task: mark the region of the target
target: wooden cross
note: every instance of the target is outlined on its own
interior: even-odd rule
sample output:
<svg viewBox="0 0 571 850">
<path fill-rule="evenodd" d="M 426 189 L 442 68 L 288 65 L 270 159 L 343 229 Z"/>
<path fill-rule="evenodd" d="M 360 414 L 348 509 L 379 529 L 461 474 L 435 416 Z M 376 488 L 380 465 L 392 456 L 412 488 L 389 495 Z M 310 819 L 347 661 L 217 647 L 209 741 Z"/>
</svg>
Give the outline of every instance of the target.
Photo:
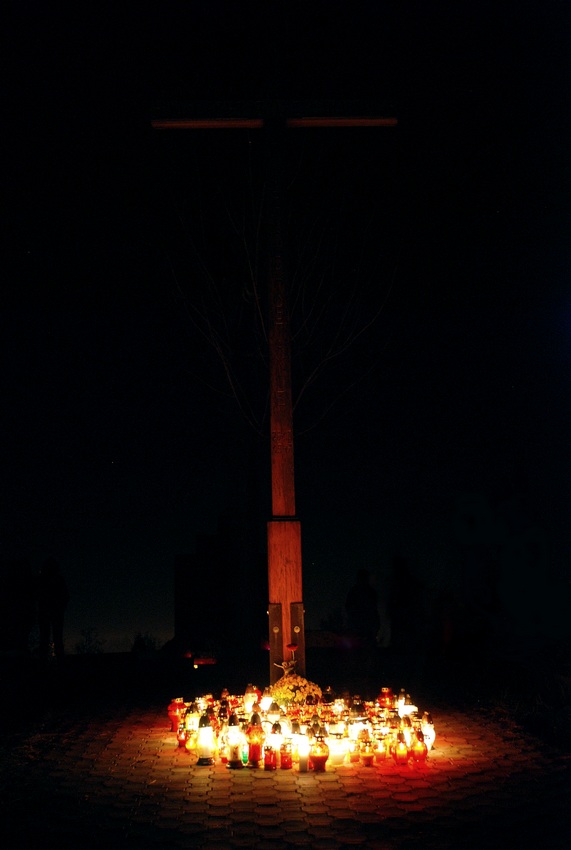
<svg viewBox="0 0 571 850">
<path fill-rule="evenodd" d="M 395 127 L 397 118 L 351 114 L 355 107 L 336 110 L 338 115 L 322 115 L 318 104 L 284 104 L 274 101 L 265 107 L 260 104 L 226 104 L 212 105 L 200 115 L 192 114 L 197 108 L 183 111 L 177 108 L 180 117 L 154 117 L 151 122 L 154 129 L 266 129 L 271 155 L 269 159 L 270 207 L 268 219 L 269 259 L 269 328 L 271 475 L 272 517 L 267 526 L 268 556 L 268 598 L 270 665 L 270 682 L 274 683 L 283 673 L 283 661 L 289 662 L 295 655 L 296 673 L 306 676 L 305 635 L 302 574 L 301 526 L 296 514 L 294 474 L 294 453 L 291 378 L 291 342 L 282 245 L 280 172 L 280 154 L 285 128 Z"/>
</svg>

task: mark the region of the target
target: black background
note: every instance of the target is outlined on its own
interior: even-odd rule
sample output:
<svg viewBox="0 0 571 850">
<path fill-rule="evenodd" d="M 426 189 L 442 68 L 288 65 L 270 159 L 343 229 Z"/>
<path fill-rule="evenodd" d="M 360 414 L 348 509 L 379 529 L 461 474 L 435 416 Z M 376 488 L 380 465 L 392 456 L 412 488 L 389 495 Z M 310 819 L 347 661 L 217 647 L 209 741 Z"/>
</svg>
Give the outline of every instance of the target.
<svg viewBox="0 0 571 850">
<path fill-rule="evenodd" d="M 305 338 L 300 301 L 293 303 L 295 392 L 348 320 L 367 330 L 305 391 L 295 412 L 297 508 L 303 527 L 305 609 L 309 627 L 338 622 L 343 599 L 358 566 L 371 569 L 384 606 L 394 560 L 406 564 L 430 604 L 446 595 L 458 612 L 488 596 L 491 582 L 501 601 L 502 628 L 519 637 L 564 633 L 568 623 L 569 503 L 569 8 L 567 3 L 194 3 L 146 5 L 128 12 L 81 4 L 62 12 L 33 2 L 9 6 L 3 85 L 4 141 L 2 333 L 2 559 L 25 558 L 35 571 L 49 554 L 58 557 L 71 589 L 66 640 L 70 649 L 82 629 L 95 628 L 108 649 L 128 649 L 137 630 L 165 640 L 172 636 L 175 556 L 194 551 L 196 534 L 213 533 L 222 521 L 250 521 L 262 548 L 270 504 L 265 374 L 253 328 L 246 260 L 254 251 L 255 210 L 265 185 L 261 131 L 155 131 L 149 123 L 154 113 L 182 104 L 311 101 L 316 108 L 341 109 L 347 100 L 399 120 L 397 128 L 287 131 L 285 206 L 292 290 L 327 316 L 312 341 Z M 252 429 L 228 392 L 220 362 L 197 328 L 205 314 L 231 323 L 232 356 L 257 422 Z M 212 307 L 212 282 L 226 310 Z M 244 224 L 249 254 L 240 243 Z"/>
</svg>

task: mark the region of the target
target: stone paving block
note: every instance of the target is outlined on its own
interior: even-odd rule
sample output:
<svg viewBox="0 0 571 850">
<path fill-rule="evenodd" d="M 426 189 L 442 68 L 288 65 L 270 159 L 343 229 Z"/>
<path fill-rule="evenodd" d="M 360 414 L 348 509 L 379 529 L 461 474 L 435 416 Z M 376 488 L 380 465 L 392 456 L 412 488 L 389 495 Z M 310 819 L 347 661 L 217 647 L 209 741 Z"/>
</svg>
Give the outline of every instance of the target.
<svg viewBox="0 0 571 850">
<path fill-rule="evenodd" d="M 216 813 L 212 815 L 208 812 L 208 817 L 206 822 L 209 828 L 215 830 L 222 830 L 227 831 L 231 830 L 233 823 L 232 817 L 223 815 Z"/>
<path fill-rule="evenodd" d="M 256 825 L 261 829 L 279 827 L 285 826 L 286 822 L 277 812 L 269 813 L 271 812 L 259 813 L 256 812 L 254 816 L 255 817 Z"/>
<path fill-rule="evenodd" d="M 340 841 L 339 845 L 342 850 L 347 847 L 360 846 L 366 846 L 366 837 L 360 833 L 356 832 L 354 833 L 350 833 L 344 834 L 340 836 Z"/>
<path fill-rule="evenodd" d="M 289 817 L 301 814 L 302 810 L 302 806 L 300 800 L 282 800 L 280 803 L 280 808 L 284 817 Z"/>
<path fill-rule="evenodd" d="M 432 787 L 431 783 L 426 772 L 421 773 L 423 774 L 418 774 L 410 776 L 406 780 L 409 787 L 416 789 L 427 789 Z"/>
<path fill-rule="evenodd" d="M 335 819 L 332 814 L 323 809 L 316 812 L 307 812 L 305 818 L 309 831 L 315 828 L 321 828 L 330 827 L 335 823 Z"/>
<path fill-rule="evenodd" d="M 304 818 L 297 817 L 293 818 L 285 819 L 282 822 L 282 827 L 285 833 L 289 834 L 290 833 L 295 832 L 306 829 L 307 825 L 307 821 Z"/>
<path fill-rule="evenodd" d="M 351 807 L 347 806 L 346 808 L 341 809 L 341 808 L 330 811 L 331 817 L 334 818 L 335 822 L 339 821 L 340 819 L 351 820 L 355 819 L 355 813 Z"/>
<path fill-rule="evenodd" d="M 319 801 L 304 802 L 301 807 L 304 814 L 318 814 L 323 812 L 323 803 L 320 799 Z"/>
<path fill-rule="evenodd" d="M 258 787 L 253 790 L 256 800 L 265 805 L 275 805 L 280 798 L 279 789 L 276 785 L 270 785 L 272 786 Z"/>
<path fill-rule="evenodd" d="M 320 835 L 314 837 L 312 844 L 313 850 L 339 850 L 341 846 L 340 842 L 334 835 Z"/>
<path fill-rule="evenodd" d="M 405 785 L 408 780 L 408 776 L 402 773 L 386 772 L 382 776 L 379 781 L 388 786 L 392 786 Z"/>
<path fill-rule="evenodd" d="M 285 837 L 285 842 L 288 846 L 303 847 L 312 846 L 314 840 L 312 835 L 304 829 L 297 831 L 289 831 Z"/>
<path fill-rule="evenodd" d="M 341 785 L 334 785 L 336 786 L 328 787 L 327 790 L 326 799 L 329 801 L 342 800 L 346 800 L 346 793 Z"/>
<path fill-rule="evenodd" d="M 256 850 L 286 850 L 293 845 L 289 844 L 285 838 L 277 840 L 272 838 L 271 836 L 261 836 L 257 838 L 255 845 Z"/>
<path fill-rule="evenodd" d="M 394 801 L 399 803 L 406 802 L 418 802 L 418 795 L 416 791 L 412 790 L 404 789 L 406 790 L 397 790 L 391 792 L 391 796 Z"/>
<path fill-rule="evenodd" d="M 281 786 L 278 791 L 279 797 L 281 801 L 294 800 L 300 801 L 300 797 L 296 785 L 287 785 L 285 786 Z"/>
</svg>

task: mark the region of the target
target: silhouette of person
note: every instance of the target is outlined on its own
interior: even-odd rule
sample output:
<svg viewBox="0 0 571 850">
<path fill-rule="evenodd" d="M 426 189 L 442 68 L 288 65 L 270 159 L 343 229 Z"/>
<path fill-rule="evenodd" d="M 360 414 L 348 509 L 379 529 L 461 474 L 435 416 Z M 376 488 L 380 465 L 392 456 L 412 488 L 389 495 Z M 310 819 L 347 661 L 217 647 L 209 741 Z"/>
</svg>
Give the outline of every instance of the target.
<svg viewBox="0 0 571 850">
<path fill-rule="evenodd" d="M 17 655 L 29 655 L 29 640 L 30 634 L 36 622 L 36 601 L 34 593 L 34 583 L 31 565 L 28 560 L 17 560 L 2 562 L 0 566 L 2 587 L 2 592 L 0 596 L 0 637 L 2 649 Z"/>
<path fill-rule="evenodd" d="M 388 599 L 388 611 L 391 624 L 391 645 L 398 653 L 417 653 L 419 646 L 426 640 L 427 620 L 426 602 L 427 594 L 424 582 L 419 579 L 404 557 L 396 555 L 393 560 Z"/>
<path fill-rule="evenodd" d="M 61 573 L 58 561 L 50 557 L 44 563 L 38 575 L 38 612 L 40 651 L 40 655 L 43 660 L 47 660 L 50 653 L 50 638 L 53 642 L 55 656 L 59 660 L 63 659 L 64 651 L 63 632 L 65 611 L 69 600 L 68 588 L 64 578 Z"/>
<path fill-rule="evenodd" d="M 349 633 L 358 639 L 359 645 L 367 649 L 372 649 L 376 644 L 377 637 L 380 627 L 380 619 L 377 593 L 370 582 L 370 575 L 367 569 L 360 569 L 357 574 L 355 583 L 350 589 L 346 597 L 345 608 Z"/>
</svg>

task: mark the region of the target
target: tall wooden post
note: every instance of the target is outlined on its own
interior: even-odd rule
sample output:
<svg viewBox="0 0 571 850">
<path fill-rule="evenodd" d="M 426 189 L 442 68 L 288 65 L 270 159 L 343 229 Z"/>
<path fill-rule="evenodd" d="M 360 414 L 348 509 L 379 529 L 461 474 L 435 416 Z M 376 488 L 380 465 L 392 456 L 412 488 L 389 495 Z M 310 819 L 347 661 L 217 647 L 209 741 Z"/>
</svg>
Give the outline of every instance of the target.
<svg viewBox="0 0 571 850">
<path fill-rule="evenodd" d="M 287 645 L 295 645 L 296 672 L 305 676 L 305 637 L 302 594 L 302 571 L 301 526 L 296 516 L 294 469 L 293 415 L 291 377 L 291 346 L 282 219 L 282 153 L 283 135 L 280 115 L 266 122 L 269 202 L 267 236 L 269 272 L 269 318 L 270 407 L 271 497 L 272 516 L 268 524 L 268 571 L 270 650 L 270 679 L 272 683 L 284 673 L 279 665 L 292 657 Z"/>
</svg>

